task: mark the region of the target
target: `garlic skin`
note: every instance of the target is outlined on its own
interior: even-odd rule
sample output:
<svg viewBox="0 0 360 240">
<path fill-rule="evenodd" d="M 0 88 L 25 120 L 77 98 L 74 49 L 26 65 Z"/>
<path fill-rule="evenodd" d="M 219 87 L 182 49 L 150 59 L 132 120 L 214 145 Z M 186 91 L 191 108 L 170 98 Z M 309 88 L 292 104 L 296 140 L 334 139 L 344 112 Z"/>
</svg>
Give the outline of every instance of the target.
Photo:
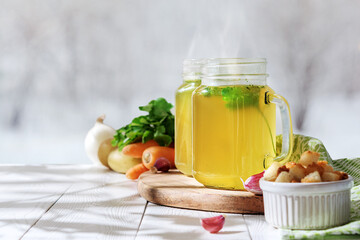
<svg viewBox="0 0 360 240">
<path fill-rule="evenodd" d="M 218 216 L 206 218 L 201 219 L 200 221 L 203 228 L 211 233 L 216 233 L 220 231 L 223 227 L 225 222 L 225 215 L 218 215 Z"/>
<path fill-rule="evenodd" d="M 257 195 L 262 195 L 262 189 L 260 187 L 259 183 L 260 179 L 264 176 L 265 171 L 262 172 L 251 176 L 245 181 L 244 186 L 244 188 L 248 191 L 253 193 Z"/>
<path fill-rule="evenodd" d="M 96 121 L 94 126 L 90 129 L 85 138 L 85 142 L 84 143 L 85 147 L 85 151 L 88 157 L 97 165 L 103 165 L 109 167 L 107 160 L 107 158 L 111 151 L 116 148 L 111 145 L 111 141 L 116 132 L 113 128 L 103 123 L 105 118 L 105 114 L 100 115 Z"/>
</svg>

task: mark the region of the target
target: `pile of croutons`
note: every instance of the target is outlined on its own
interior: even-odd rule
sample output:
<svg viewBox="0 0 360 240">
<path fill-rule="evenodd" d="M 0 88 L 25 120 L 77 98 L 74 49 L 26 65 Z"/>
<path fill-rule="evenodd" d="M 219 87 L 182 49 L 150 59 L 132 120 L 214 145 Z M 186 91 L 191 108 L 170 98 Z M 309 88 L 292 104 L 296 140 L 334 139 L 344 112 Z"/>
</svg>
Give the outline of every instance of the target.
<svg viewBox="0 0 360 240">
<path fill-rule="evenodd" d="M 311 151 L 307 151 L 302 154 L 298 163 L 293 162 L 289 162 L 282 166 L 279 162 L 275 162 L 265 171 L 264 175 L 264 179 L 268 181 L 296 183 L 304 183 L 325 182 L 342 180 L 348 178 L 347 173 L 339 171 L 334 171 L 333 166 L 328 165 L 327 161 L 318 161 L 320 154 L 316 152 Z"/>
</svg>

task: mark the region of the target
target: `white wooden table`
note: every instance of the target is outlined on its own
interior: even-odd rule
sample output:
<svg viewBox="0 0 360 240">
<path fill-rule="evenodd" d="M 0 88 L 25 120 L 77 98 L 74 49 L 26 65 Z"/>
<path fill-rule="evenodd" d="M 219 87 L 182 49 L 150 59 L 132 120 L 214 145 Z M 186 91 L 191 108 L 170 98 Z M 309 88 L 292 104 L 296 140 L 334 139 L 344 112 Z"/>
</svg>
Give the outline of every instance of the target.
<svg viewBox="0 0 360 240">
<path fill-rule="evenodd" d="M 140 239 L 280 239 L 279 232 L 267 224 L 262 215 L 227 214 L 225 225 L 221 232 L 217 234 L 211 234 L 202 229 L 199 219 L 220 214 L 209 212 L 188 210 L 161 206 L 153 204 L 141 198 L 137 191 L 136 182 L 126 179 L 124 175 L 113 172 L 101 167 L 97 167 L 90 165 L 41 165 L 37 166 L 19 165 L 0 165 L 0 239 Z"/>
</svg>

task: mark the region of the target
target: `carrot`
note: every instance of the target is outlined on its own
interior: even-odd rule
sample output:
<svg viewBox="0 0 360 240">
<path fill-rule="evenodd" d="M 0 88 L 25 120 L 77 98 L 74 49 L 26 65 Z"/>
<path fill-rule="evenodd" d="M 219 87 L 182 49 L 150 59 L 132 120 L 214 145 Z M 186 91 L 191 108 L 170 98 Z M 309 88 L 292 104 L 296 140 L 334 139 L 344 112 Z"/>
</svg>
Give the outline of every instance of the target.
<svg viewBox="0 0 360 240">
<path fill-rule="evenodd" d="M 141 163 L 139 164 L 138 164 L 129 169 L 128 170 L 126 173 L 126 177 L 129 179 L 135 180 L 138 179 L 139 176 L 144 172 L 148 171 L 150 169 L 148 169 Z"/>
<path fill-rule="evenodd" d="M 146 149 L 149 147 L 154 146 L 158 146 L 158 143 L 154 140 L 150 140 L 145 143 L 140 142 L 136 143 L 133 143 L 126 146 L 122 149 L 122 153 L 125 155 L 130 156 L 136 158 L 141 158 L 144 151 Z"/>
<path fill-rule="evenodd" d="M 147 148 L 143 153 L 142 157 L 142 161 L 145 167 L 147 167 L 149 170 L 155 163 L 158 158 L 163 157 L 169 160 L 170 162 L 171 168 L 175 168 L 174 157 L 175 159 L 175 152 L 174 148 L 158 146 L 154 146 Z"/>
</svg>

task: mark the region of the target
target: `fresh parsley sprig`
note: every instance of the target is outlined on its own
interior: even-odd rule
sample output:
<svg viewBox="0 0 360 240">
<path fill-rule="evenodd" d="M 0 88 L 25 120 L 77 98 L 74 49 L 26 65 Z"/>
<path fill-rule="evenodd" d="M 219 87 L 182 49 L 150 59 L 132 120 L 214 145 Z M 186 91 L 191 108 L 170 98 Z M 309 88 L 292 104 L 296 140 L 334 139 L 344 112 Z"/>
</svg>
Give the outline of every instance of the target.
<svg viewBox="0 0 360 240">
<path fill-rule="evenodd" d="M 174 106 L 163 98 L 158 98 L 158 99 L 150 101 L 148 105 L 144 106 L 140 106 L 139 109 L 142 111 L 148 112 L 148 115 L 145 115 L 134 118 L 131 123 L 117 130 L 112 141 L 112 146 L 117 146 L 120 150 L 127 145 L 136 142 L 142 142 L 144 143 L 152 139 L 153 139 L 161 146 L 167 146 L 171 144 L 174 140 L 174 116 L 169 110 Z"/>
<path fill-rule="evenodd" d="M 264 86 L 246 85 L 238 85 L 240 86 L 222 87 L 218 87 L 210 86 L 212 87 L 207 87 L 202 91 L 202 95 L 206 97 L 215 96 L 222 96 L 222 98 L 226 104 L 226 107 L 233 109 L 237 109 L 249 106 L 257 107 L 259 103 L 260 91 Z"/>
<path fill-rule="evenodd" d="M 259 104 L 260 90 L 263 86 L 249 86 L 243 85 L 245 86 L 231 87 L 227 87 L 222 89 L 221 93 L 223 97 L 223 99 L 226 103 L 226 106 L 229 108 L 235 109 L 250 106 L 258 107 Z"/>
</svg>

